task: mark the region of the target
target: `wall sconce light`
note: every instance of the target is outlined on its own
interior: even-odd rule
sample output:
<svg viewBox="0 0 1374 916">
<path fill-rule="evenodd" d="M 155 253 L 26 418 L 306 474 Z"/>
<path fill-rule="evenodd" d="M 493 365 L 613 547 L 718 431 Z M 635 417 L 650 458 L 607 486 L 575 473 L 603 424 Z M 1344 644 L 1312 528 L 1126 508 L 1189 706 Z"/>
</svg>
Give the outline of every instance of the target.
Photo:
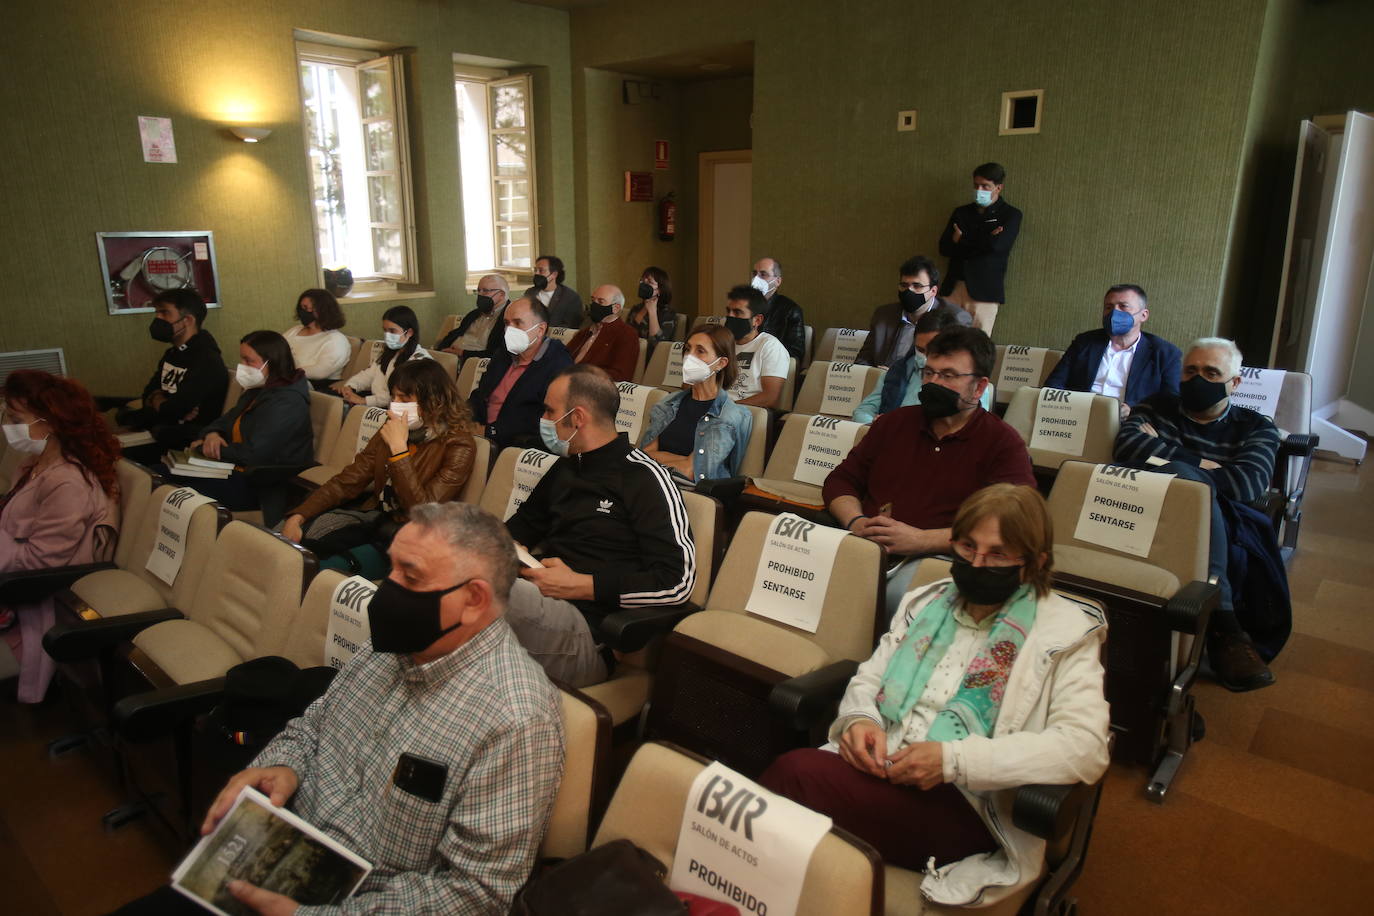
<svg viewBox="0 0 1374 916">
<path fill-rule="evenodd" d="M 229 126 L 229 131 L 245 143 L 255 143 L 265 139 L 272 133 L 271 129 L 246 126 Z"/>
</svg>

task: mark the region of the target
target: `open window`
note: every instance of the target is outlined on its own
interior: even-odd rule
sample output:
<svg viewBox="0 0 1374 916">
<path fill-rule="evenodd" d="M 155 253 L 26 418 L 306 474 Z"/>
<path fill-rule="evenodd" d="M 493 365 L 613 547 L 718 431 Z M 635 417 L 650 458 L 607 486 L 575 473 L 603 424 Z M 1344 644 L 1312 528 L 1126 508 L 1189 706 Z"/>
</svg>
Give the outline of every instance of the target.
<svg viewBox="0 0 1374 916">
<path fill-rule="evenodd" d="M 510 75 L 507 71 L 470 67 L 455 67 L 455 84 L 458 112 L 460 166 L 468 270 L 470 278 L 492 272 L 529 274 L 538 248 L 532 90 L 530 74 Z"/>
</svg>

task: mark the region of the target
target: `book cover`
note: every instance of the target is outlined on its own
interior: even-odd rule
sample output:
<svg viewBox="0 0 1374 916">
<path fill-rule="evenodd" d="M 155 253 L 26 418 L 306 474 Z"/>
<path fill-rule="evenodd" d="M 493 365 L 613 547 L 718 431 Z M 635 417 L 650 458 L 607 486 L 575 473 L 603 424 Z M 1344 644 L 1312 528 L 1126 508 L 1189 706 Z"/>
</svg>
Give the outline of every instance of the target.
<svg viewBox="0 0 1374 916">
<path fill-rule="evenodd" d="M 188 450 L 168 451 L 165 461 L 172 472 L 183 476 L 221 479 L 229 477 L 233 470 L 233 464 L 212 461 L 195 455 Z"/>
<path fill-rule="evenodd" d="M 172 873 L 173 888 L 220 916 L 253 916 L 253 911 L 237 901 L 226 887 L 231 880 L 244 880 L 261 888 L 290 897 L 301 905 L 335 905 L 353 894 L 372 868 L 370 864 L 291 812 L 273 806 L 265 796 L 251 787 L 244 787 L 229 812 L 212 833 L 204 837 Z"/>
<path fill-rule="evenodd" d="M 127 448 L 142 445 L 155 443 L 155 439 L 149 431 L 130 430 L 117 433 L 116 437 L 121 446 Z"/>
</svg>

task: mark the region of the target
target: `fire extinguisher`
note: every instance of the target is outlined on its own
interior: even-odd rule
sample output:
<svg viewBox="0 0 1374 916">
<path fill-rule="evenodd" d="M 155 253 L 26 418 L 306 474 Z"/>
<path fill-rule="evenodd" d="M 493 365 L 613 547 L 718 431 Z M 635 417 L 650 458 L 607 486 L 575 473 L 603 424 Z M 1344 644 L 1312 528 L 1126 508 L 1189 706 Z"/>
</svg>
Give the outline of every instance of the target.
<svg viewBox="0 0 1374 916">
<path fill-rule="evenodd" d="M 671 192 L 664 197 L 660 199 L 658 208 L 659 238 L 664 241 L 671 241 L 675 238 L 676 230 L 676 215 L 677 205 L 673 198 L 675 193 Z"/>
</svg>

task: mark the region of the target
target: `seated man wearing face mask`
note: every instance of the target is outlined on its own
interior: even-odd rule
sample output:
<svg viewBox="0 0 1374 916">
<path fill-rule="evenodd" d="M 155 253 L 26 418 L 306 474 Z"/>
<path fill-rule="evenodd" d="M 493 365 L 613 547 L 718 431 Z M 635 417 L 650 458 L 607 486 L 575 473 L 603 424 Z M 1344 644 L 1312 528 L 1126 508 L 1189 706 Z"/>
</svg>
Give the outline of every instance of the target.
<svg viewBox="0 0 1374 916">
<path fill-rule="evenodd" d="M 899 269 L 899 286 L 898 301 L 879 307 L 873 311 L 869 332 L 854 362 L 888 369 L 912 353 L 916 323 L 927 314 L 949 313 L 952 324 L 972 325 L 972 316 L 958 305 L 937 297 L 940 273 L 932 260 L 919 255 L 906 260 Z"/>
<path fill-rule="evenodd" d="M 727 295 L 727 308 L 724 323 L 736 339 L 737 373 L 735 382 L 728 390 L 729 396 L 738 404 L 770 408 L 782 406 L 779 401 L 790 364 L 788 351 L 775 336 L 762 329 L 768 306 L 762 294 L 752 287 L 740 285 L 732 288 Z"/>
<path fill-rule="evenodd" d="M 1209 579 L 1214 577 L 1220 590 L 1220 607 L 1213 612 L 1207 635 L 1210 664 L 1224 686 L 1237 692 L 1270 686 L 1275 680 L 1256 646 L 1237 615 L 1228 569 L 1229 545 L 1240 536 L 1227 517 L 1234 517 L 1237 523 L 1253 522 L 1259 516 L 1260 525 L 1247 524 L 1245 532 L 1273 540 L 1273 531 L 1266 519 L 1246 504 L 1264 494 L 1270 484 L 1281 436 L 1271 420 L 1256 411 L 1231 403 L 1230 398 L 1240 382 L 1242 356 L 1234 342 L 1221 338 L 1202 338 L 1193 342 L 1184 356 L 1178 396 L 1161 392 L 1135 406 L 1119 432 L 1114 457 L 1121 463 L 1207 483 L 1213 492 L 1210 530 Z M 1281 624 L 1277 631 L 1265 633 L 1264 653 L 1272 659 L 1289 632 Z"/>
<path fill-rule="evenodd" d="M 1027 448 L 1015 430 L 979 405 L 995 361 L 995 349 L 989 337 L 980 330 L 959 326 L 941 332 L 928 344 L 919 406 L 900 407 L 876 419 L 868 433 L 826 479 L 822 495 L 831 514 L 845 529 L 883 545 L 893 556 L 913 559 L 890 570 L 887 607 L 890 614 L 901 600 L 919 557 L 948 549 L 950 525 L 961 503 L 976 490 L 998 482 L 1036 486 Z"/>
<path fill-rule="evenodd" d="M 564 284 L 565 274 L 564 262 L 556 256 L 544 255 L 536 258 L 532 286 L 525 291 L 525 296 L 536 300 L 548 310 L 551 327 L 578 328 L 583 320 L 583 303 L 577 291 Z"/>
<path fill-rule="evenodd" d="M 505 309 L 503 346 L 494 353 L 482 378 L 469 397 L 474 420 L 484 426 L 485 434 L 498 449 L 510 446 L 540 447 L 539 418 L 543 410 L 545 391 L 555 375 L 572 363 L 572 358 L 562 343 L 547 336 L 549 313 L 537 300 L 522 298 L 514 301 Z"/>
<path fill-rule="evenodd" d="M 542 568 L 525 568 L 512 590 L 508 622 L 526 649 L 551 677 L 579 687 L 603 681 L 614 669 L 615 657 L 601 642 L 599 625 L 607 615 L 623 610 L 677 606 L 688 600 L 696 579 L 694 543 L 682 498 L 667 469 L 633 446 L 615 424 L 620 398 L 616 385 L 597 367 L 578 365 L 563 371 L 548 388 L 540 431 L 548 451 L 561 455 L 506 524 L 512 536 L 542 559 Z"/>
<path fill-rule="evenodd" d="M 896 361 L 884 375 L 880 383 L 860 404 L 851 417 L 855 422 L 870 423 L 879 416 L 897 408 L 920 404 L 920 393 L 924 383 L 919 371 L 926 365 L 926 351 L 929 344 L 941 331 L 964 324 L 956 315 L 947 310 L 928 311 L 915 322 L 913 330 L 914 349 L 906 356 Z M 980 406 L 990 410 L 993 391 L 989 384 L 980 397 Z M 958 315 L 967 315 L 959 308 Z"/>
<path fill-rule="evenodd" d="M 603 284 L 595 289 L 587 309 L 590 320 L 566 345 L 577 363 L 597 366 L 605 370 L 615 382 L 632 381 L 639 360 L 639 337 L 636 330 L 620 319 L 624 304 L 624 295 L 617 286 Z"/>
<path fill-rule="evenodd" d="M 503 344 L 504 332 L 503 313 L 508 301 L 509 285 L 503 276 L 493 274 L 482 277 L 478 282 L 475 308 L 463 316 L 456 328 L 438 342 L 437 349 L 454 354 L 462 358 L 488 358 Z"/>
<path fill-rule="evenodd" d="M 495 517 L 462 502 L 417 505 L 390 545 L 392 571 L 371 599 L 367 617 L 372 637 L 342 669 L 322 697 L 286 726 L 245 769 L 232 777 L 211 806 L 201 828 L 207 834 L 224 818 L 245 785 L 290 810 L 375 865 L 356 893 L 338 905 L 309 911 L 334 913 L 504 913 L 529 875 L 563 771 L 564 743 L 558 692 L 518 643 L 504 617 L 518 564 L 511 539 Z M 117 911 L 122 916 L 204 913 L 200 907 L 168 886 Z M 235 880 L 227 888 L 238 901 L 259 914 L 297 913 L 296 900 Z"/>
<path fill-rule="evenodd" d="M 751 286 L 763 296 L 765 301 L 765 314 L 762 329 L 780 342 L 790 356 L 802 362 L 805 346 L 805 321 L 803 311 L 799 304 L 778 291 L 783 282 L 781 265 L 775 258 L 763 257 L 754 264 Z"/>
</svg>

